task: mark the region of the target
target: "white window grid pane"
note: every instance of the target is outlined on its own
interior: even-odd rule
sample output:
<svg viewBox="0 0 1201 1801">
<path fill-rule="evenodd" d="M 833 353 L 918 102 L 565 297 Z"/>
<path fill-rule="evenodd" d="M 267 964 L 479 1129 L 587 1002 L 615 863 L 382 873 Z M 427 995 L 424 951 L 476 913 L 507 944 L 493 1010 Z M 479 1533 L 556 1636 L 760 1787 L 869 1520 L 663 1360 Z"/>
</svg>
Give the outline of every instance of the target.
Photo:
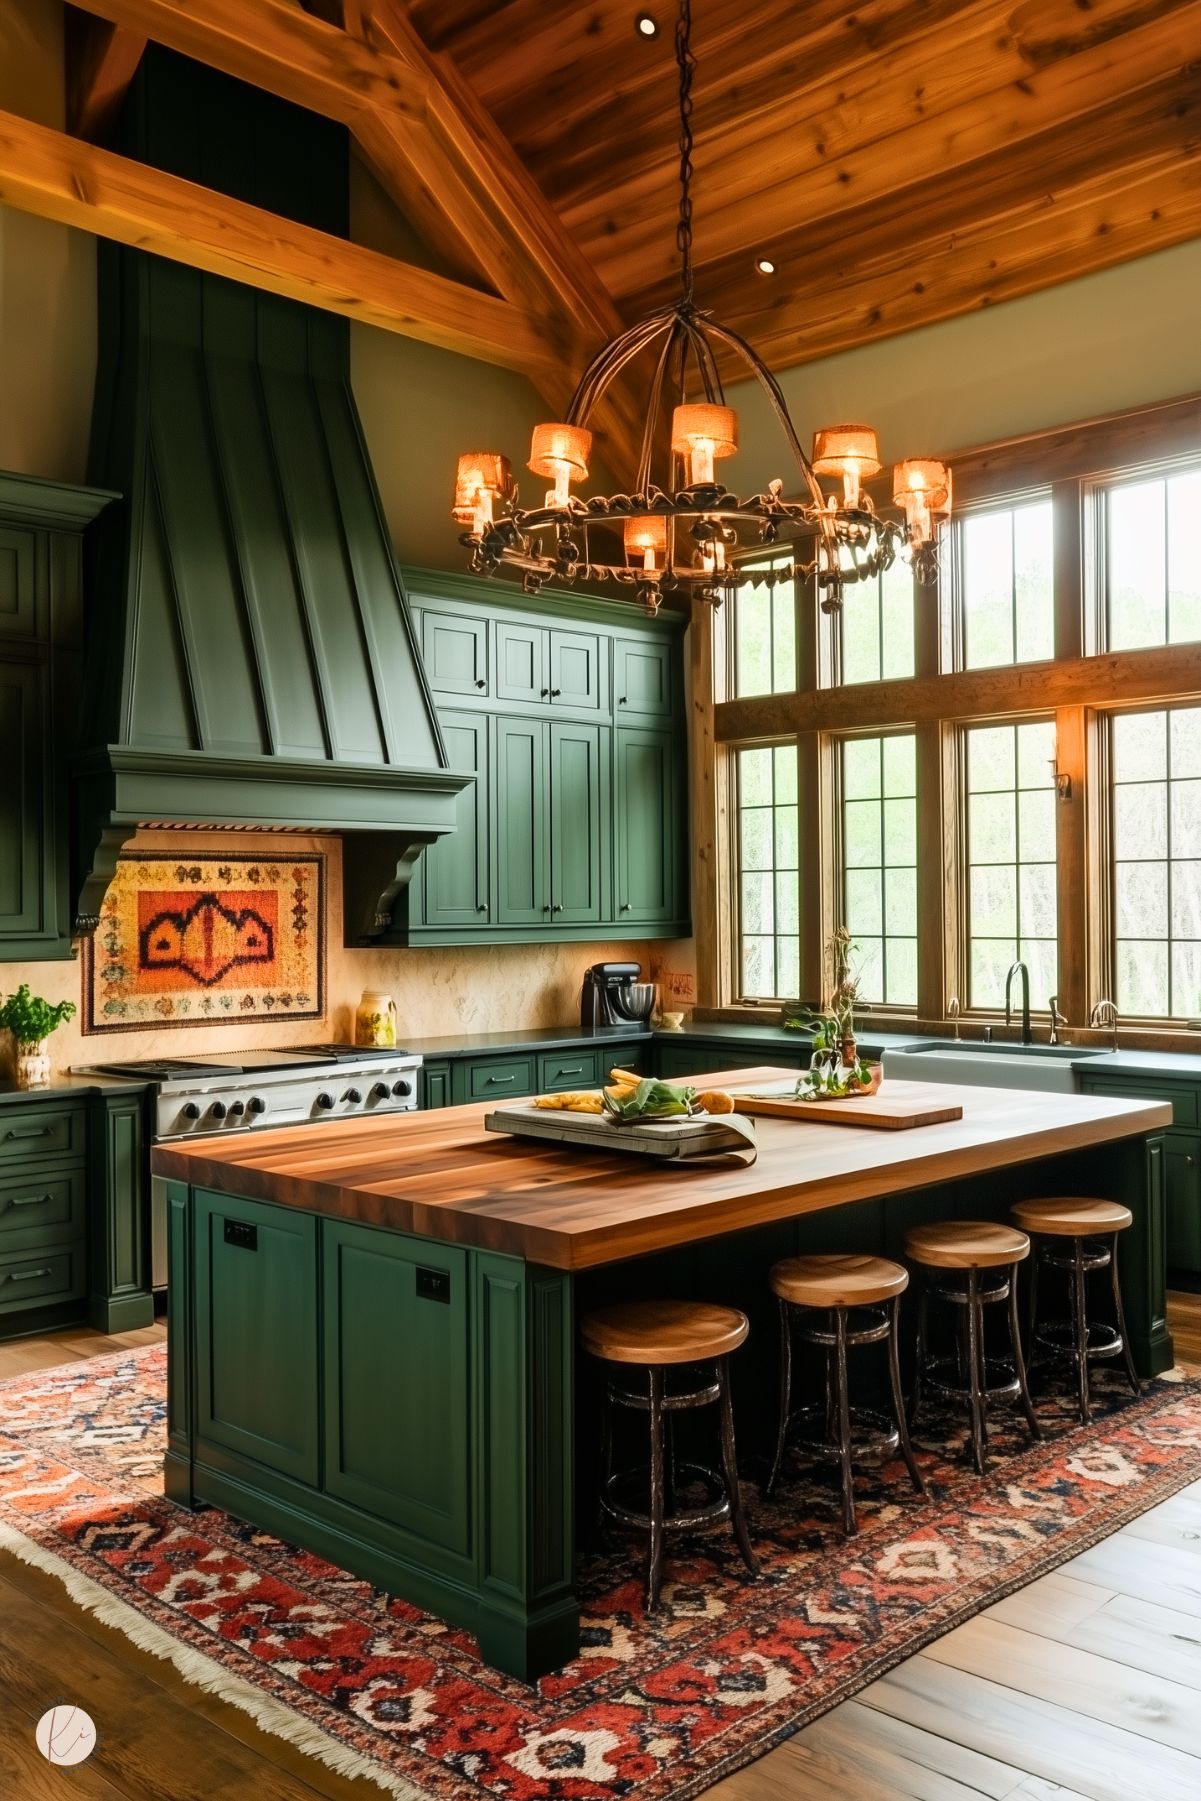
<svg viewBox="0 0 1201 1801">
<path fill-rule="evenodd" d="M 840 648 L 839 667 L 842 685 L 913 676 L 915 668 L 913 575 L 908 563 L 897 560 L 889 569 L 868 580 L 847 584 L 842 609 L 837 616 Z"/>
<path fill-rule="evenodd" d="M 1015 507 L 968 514 L 959 524 L 959 538 L 964 667 L 970 668 L 994 667 L 1050 659 L 1053 655 L 1054 607 L 1051 503 L 1049 499 Z"/>
<path fill-rule="evenodd" d="M 736 771 L 739 920 L 738 977 L 740 997 L 759 1000 L 793 999 L 799 987 L 799 858 L 795 745 L 771 748 L 753 747 L 736 752 Z M 743 865 L 743 849 L 754 845 L 753 867 Z"/>
<path fill-rule="evenodd" d="M 1201 707 L 1180 707 L 1114 717 L 1114 731 L 1125 737 L 1134 729 L 1164 750 L 1161 779 L 1147 781 L 1147 761 L 1115 762 L 1111 799 L 1111 819 L 1114 836 L 1113 876 L 1116 899 L 1114 949 L 1115 1001 L 1120 1012 L 1164 1019 L 1196 1018 L 1198 1011 L 1196 932 L 1200 902 L 1195 834 L 1195 742 L 1201 726 Z M 1128 821 L 1141 817 L 1156 824 L 1141 847 Z"/>
<path fill-rule="evenodd" d="M 877 737 L 846 739 L 839 743 L 843 860 L 839 886 L 844 922 L 853 935 L 858 952 L 855 972 L 863 1001 L 891 1005 L 916 1005 L 917 922 L 916 917 L 916 759 L 908 753 L 914 744 L 913 734 L 888 734 Z M 859 848 L 853 865 L 845 855 L 854 809 L 873 805 L 880 810 L 877 850 L 869 857 Z M 874 788 L 879 799 L 860 800 L 853 797 L 866 787 Z M 884 828 L 885 808 L 893 809 L 889 831 Z M 848 763 L 855 766 L 856 780 L 845 780 Z M 902 900 L 912 892 L 914 907 L 905 909 Z M 864 781 L 865 765 L 873 763 L 872 779 Z M 886 746 L 891 747 L 887 777 L 885 771 Z"/>
<path fill-rule="evenodd" d="M 1042 1001 L 1049 1001 L 1057 955 L 1056 936 L 1044 931 L 1057 896 L 1057 871 L 1053 836 L 1044 857 L 1029 854 L 1018 828 L 1025 797 L 1055 789 L 1047 748 L 1051 742 L 1049 722 L 1035 721 L 1009 726 L 983 726 L 966 728 L 964 764 L 968 823 L 967 870 L 968 1005 L 972 1007 L 1000 1007 L 1003 1003 L 1003 969 L 1018 960 L 1027 961 L 1033 982 L 1049 989 Z M 1009 804 L 1014 824 L 1010 834 L 999 834 L 991 814 Z M 989 817 L 987 841 L 982 824 L 973 831 L 974 801 L 985 796 Z M 1013 769 L 1009 787 L 999 790 L 995 771 L 1002 767 Z M 1012 854 L 988 856 L 986 850 L 1011 842 L 1016 847 Z M 972 751 L 986 743 L 991 754 L 986 757 Z"/>
<path fill-rule="evenodd" d="M 1201 468 L 1200 464 L 1163 477 L 1141 477 L 1112 484 L 1102 495 L 1105 644 L 1109 649 L 1125 649 L 1201 640 Z"/>
<path fill-rule="evenodd" d="M 794 579 L 776 579 L 771 572 L 778 566 L 769 559 L 744 565 L 747 569 L 761 572 L 765 579 L 739 588 L 732 603 L 734 652 L 733 683 L 735 697 L 794 691 L 797 685 L 796 634 L 796 595 Z"/>
</svg>

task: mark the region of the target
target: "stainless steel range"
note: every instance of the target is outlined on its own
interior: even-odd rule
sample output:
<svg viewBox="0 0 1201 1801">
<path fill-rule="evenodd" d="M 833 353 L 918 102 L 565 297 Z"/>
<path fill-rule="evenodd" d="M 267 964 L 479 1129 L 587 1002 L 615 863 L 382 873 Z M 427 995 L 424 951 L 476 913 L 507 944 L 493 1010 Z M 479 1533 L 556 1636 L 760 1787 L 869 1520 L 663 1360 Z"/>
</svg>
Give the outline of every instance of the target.
<svg viewBox="0 0 1201 1801">
<path fill-rule="evenodd" d="M 324 1044 L 279 1050 L 251 1051 L 89 1066 L 73 1073 L 123 1077 L 149 1085 L 154 1090 L 152 1135 L 155 1142 L 220 1133 L 238 1133 L 414 1110 L 417 1106 L 417 1074 L 423 1058 L 406 1050 L 377 1050 L 334 1044 Z M 166 1286 L 166 1187 L 157 1178 L 150 1184 L 153 1284 L 158 1291 Z"/>
</svg>

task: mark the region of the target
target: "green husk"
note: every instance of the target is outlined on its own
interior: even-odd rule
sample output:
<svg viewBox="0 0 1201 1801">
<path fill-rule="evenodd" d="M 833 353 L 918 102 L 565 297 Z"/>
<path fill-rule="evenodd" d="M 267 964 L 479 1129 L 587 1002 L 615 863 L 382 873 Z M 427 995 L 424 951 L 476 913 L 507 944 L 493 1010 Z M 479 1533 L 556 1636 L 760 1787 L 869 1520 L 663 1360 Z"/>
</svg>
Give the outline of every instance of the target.
<svg viewBox="0 0 1201 1801">
<path fill-rule="evenodd" d="M 606 1090 L 604 1097 L 605 1112 L 627 1121 L 639 1119 L 659 1119 L 688 1116 L 696 1109 L 697 1090 L 693 1086 L 668 1083 L 660 1080 L 644 1078 L 633 1092 L 624 1097 L 615 1097 Z"/>
</svg>

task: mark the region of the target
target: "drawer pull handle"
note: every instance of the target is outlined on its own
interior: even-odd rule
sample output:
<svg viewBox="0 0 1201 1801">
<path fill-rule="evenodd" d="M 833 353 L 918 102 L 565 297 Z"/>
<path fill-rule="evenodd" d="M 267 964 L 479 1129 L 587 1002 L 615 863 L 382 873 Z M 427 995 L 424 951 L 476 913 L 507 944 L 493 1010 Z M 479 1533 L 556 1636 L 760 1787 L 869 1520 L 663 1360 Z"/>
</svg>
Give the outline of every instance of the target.
<svg viewBox="0 0 1201 1801">
<path fill-rule="evenodd" d="M 48 1266 L 37 1270 L 22 1272 L 9 1272 L 6 1279 L 13 1283 L 22 1282 L 46 1278 L 51 1276 L 53 1272 Z"/>
<path fill-rule="evenodd" d="M 6 1202 L 6 1207 L 16 1208 L 50 1204 L 53 1198 L 49 1193 L 37 1195 L 9 1196 Z"/>
<path fill-rule="evenodd" d="M 506 1084 L 511 1083 L 516 1079 L 514 1075 L 505 1075 L 489 1074 L 486 1078 L 487 1084 Z"/>
<path fill-rule="evenodd" d="M 557 1076 L 577 1076 L 583 1074 L 583 1066 L 560 1066 L 557 1072 Z"/>
<path fill-rule="evenodd" d="M 51 1128 L 43 1125 L 39 1127 L 25 1128 L 10 1127 L 4 1135 L 6 1141 L 32 1139 L 50 1136 Z"/>
</svg>

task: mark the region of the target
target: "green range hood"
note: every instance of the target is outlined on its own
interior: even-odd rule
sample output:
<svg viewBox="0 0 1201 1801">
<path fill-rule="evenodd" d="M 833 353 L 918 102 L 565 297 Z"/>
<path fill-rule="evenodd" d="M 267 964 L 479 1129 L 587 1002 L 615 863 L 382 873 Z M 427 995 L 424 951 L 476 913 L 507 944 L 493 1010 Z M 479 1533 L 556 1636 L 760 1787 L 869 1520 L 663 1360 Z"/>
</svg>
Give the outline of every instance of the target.
<svg viewBox="0 0 1201 1801">
<path fill-rule="evenodd" d="M 90 542 L 83 720 L 74 772 L 77 927 L 93 930 L 117 858 L 139 824 L 314 830 L 343 837 L 347 942 L 369 942 L 388 926 L 392 903 L 424 846 L 453 828 L 455 796 L 470 778 L 450 773 L 349 384 L 349 324 L 343 319 L 107 242 L 100 245 L 100 347 L 89 477 L 123 497 L 107 509 Z M 345 130 L 151 45 L 131 92 L 115 141 L 126 154 L 329 232 L 347 233 L 348 153 Z"/>
</svg>

